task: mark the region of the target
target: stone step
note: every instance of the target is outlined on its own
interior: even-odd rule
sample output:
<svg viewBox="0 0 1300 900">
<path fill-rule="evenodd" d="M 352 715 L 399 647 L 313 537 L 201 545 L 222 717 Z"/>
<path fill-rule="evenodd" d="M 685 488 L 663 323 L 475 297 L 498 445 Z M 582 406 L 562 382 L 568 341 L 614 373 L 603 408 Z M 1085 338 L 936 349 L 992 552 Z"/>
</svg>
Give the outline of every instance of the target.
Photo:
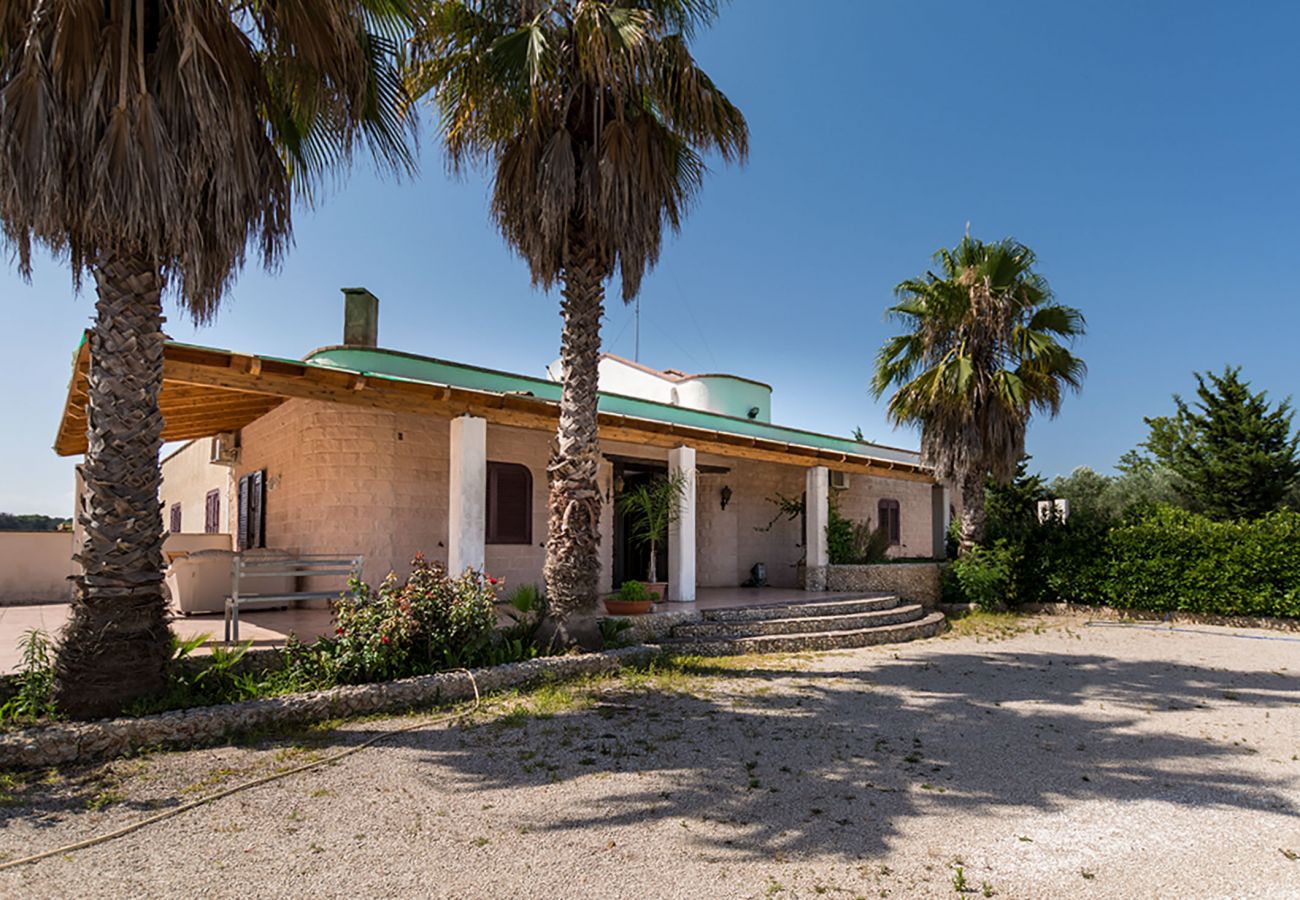
<svg viewBox="0 0 1300 900">
<path fill-rule="evenodd" d="M 894 608 L 899 604 L 898 597 L 891 595 L 876 595 L 837 600 L 792 604 L 776 604 L 769 606 L 755 606 L 706 610 L 700 613 L 707 622 L 743 622 L 767 619 L 784 619 L 802 617 L 817 617 L 841 614 L 854 614 Z"/>
<path fill-rule="evenodd" d="M 736 637 L 766 635 L 811 633 L 856 630 L 911 621 L 924 617 L 924 608 L 917 603 L 859 613 L 855 612 L 816 616 L 801 616 L 752 620 L 692 623 L 675 626 L 670 634 L 675 638 Z"/>
<path fill-rule="evenodd" d="M 666 651 L 681 655 L 725 655 L 759 653 L 788 653 L 845 649 L 881 644 L 902 642 L 934 636 L 945 630 L 947 625 L 944 615 L 939 612 L 932 612 L 918 619 L 897 624 L 850 630 L 721 638 L 685 638 L 664 640 L 659 645 Z"/>
</svg>

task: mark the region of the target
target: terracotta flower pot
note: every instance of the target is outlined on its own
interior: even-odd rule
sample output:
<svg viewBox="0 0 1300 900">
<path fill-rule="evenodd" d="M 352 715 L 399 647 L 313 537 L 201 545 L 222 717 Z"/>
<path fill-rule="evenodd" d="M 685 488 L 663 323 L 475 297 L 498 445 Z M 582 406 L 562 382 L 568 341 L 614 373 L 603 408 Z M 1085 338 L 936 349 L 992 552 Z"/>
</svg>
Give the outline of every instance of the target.
<svg viewBox="0 0 1300 900">
<path fill-rule="evenodd" d="M 615 595 L 604 599 L 604 604 L 609 614 L 619 616 L 643 615 L 649 613 L 653 605 L 653 600 L 636 601 L 620 600 Z"/>
<path fill-rule="evenodd" d="M 645 582 L 645 589 L 654 596 L 654 601 L 658 603 L 666 602 L 668 598 L 668 583 L 663 581 L 657 582 Z"/>
</svg>

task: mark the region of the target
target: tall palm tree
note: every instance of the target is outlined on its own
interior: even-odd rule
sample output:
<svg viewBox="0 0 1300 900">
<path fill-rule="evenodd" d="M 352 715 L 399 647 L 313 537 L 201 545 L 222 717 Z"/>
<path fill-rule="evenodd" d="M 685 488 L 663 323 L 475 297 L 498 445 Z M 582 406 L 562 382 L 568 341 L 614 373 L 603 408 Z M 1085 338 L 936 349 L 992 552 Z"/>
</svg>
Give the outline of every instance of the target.
<svg viewBox="0 0 1300 900">
<path fill-rule="evenodd" d="M 597 641 L 588 612 L 594 610 L 599 572 L 600 489 L 598 485 L 597 374 L 605 283 L 618 273 L 625 303 L 638 293 L 644 272 L 657 261 L 665 224 L 676 231 L 705 174 L 704 153 L 717 152 L 727 161 L 746 157 L 749 131 L 741 113 L 696 64 L 687 48 L 694 31 L 716 18 L 715 0 L 441 0 L 416 34 L 409 83 L 412 95 L 432 94 L 453 171 L 480 162 L 495 177 L 490 210 L 506 241 L 528 262 L 535 286 L 562 285 L 562 391 L 557 439 L 549 469 L 549 524 L 544 577 L 560 640 Z"/>
<path fill-rule="evenodd" d="M 984 539 L 984 486 L 989 476 L 1006 485 L 1024 454 L 1025 433 L 1033 412 L 1057 415 L 1066 389 L 1079 389 L 1087 367 L 1063 345 L 1084 333 L 1084 318 L 1078 310 L 1056 303 L 1047 281 L 1034 271 L 1035 257 L 1030 249 L 1010 239 L 988 244 L 966 236 L 953 250 L 942 249 L 934 256 L 940 271 L 902 282 L 895 290 L 899 301 L 888 313 L 905 324 L 908 331 L 887 341 L 877 356 L 872 386 L 877 399 L 894 387 L 887 409 L 892 422 L 922 426 L 922 460 L 935 468 L 937 476 L 956 485 L 961 499 L 959 548 L 964 552 Z"/>
<path fill-rule="evenodd" d="M 290 244 L 292 202 L 364 145 L 384 167 L 411 169 L 410 129 L 396 59 L 397 44 L 411 24 L 404 0 L 225 0 L 6 0 L 0 7 L 0 229 L 26 277 L 34 244 L 68 260 L 77 283 L 88 270 L 97 290 L 90 356 L 85 494 L 77 514 L 85 532 L 71 620 L 63 632 L 56 664 L 56 701 L 73 716 L 102 715 L 160 688 L 171 647 L 161 579 L 160 443 L 163 423 L 157 402 L 163 371 L 162 295 L 167 289 L 198 323 L 210 319 L 250 249 L 272 269 Z"/>
</svg>

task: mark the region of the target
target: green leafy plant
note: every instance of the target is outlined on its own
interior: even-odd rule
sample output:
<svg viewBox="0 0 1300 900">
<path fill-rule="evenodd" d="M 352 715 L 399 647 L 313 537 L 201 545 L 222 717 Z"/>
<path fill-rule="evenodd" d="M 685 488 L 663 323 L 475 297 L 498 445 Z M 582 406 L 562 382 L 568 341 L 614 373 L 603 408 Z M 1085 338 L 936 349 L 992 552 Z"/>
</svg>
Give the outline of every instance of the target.
<svg viewBox="0 0 1300 900">
<path fill-rule="evenodd" d="M 450 577 L 441 563 L 430 563 L 418 554 L 405 581 L 392 572 L 376 590 L 357 578 L 349 582 L 349 592 L 334 603 L 336 636 L 319 640 L 316 646 L 326 669 L 344 684 L 386 680 L 431 672 L 441 668 L 472 665 L 489 653 L 495 624 L 496 579 L 471 570 L 456 578 Z"/>
<path fill-rule="evenodd" d="M 1008 544 L 1000 540 L 992 547 L 973 546 L 953 563 L 952 570 L 965 600 L 986 611 L 998 611 L 1006 608 L 1016 562 L 1016 551 Z"/>
<path fill-rule="evenodd" d="M 633 579 L 623 582 L 617 594 L 617 599 L 626 602 L 644 602 L 656 599 L 656 595 L 649 591 L 642 582 Z"/>
<path fill-rule="evenodd" d="M 46 632 L 37 629 L 31 629 L 24 633 L 19 642 L 21 658 L 17 681 L 17 690 L 0 708 L 0 722 L 21 722 L 47 718 L 54 714 L 53 691 L 53 647 Z"/>
<path fill-rule="evenodd" d="M 624 618 L 611 617 L 599 619 L 599 626 L 604 646 L 611 649 L 631 645 L 630 637 L 627 633 L 633 626 L 632 622 Z"/>
<path fill-rule="evenodd" d="M 872 564 L 884 562 L 889 544 L 889 535 L 881 529 L 873 528 L 870 519 L 863 521 L 854 521 L 842 515 L 833 502 L 830 506 L 826 530 L 829 560 L 831 565 Z"/>
<path fill-rule="evenodd" d="M 770 532 L 777 523 L 783 520 L 796 521 L 805 513 L 805 503 L 803 497 L 790 497 L 778 492 L 764 499 L 769 503 L 773 504 L 778 509 L 772 519 L 765 526 L 754 526 L 754 531 L 763 533 Z"/>
<path fill-rule="evenodd" d="M 687 486 L 687 478 L 684 472 L 676 471 L 668 475 L 659 477 L 619 495 L 617 502 L 619 511 L 630 515 L 631 525 L 630 536 L 635 543 L 649 547 L 649 558 L 647 581 L 652 583 L 657 582 L 657 546 L 667 540 L 669 527 L 680 518 L 681 501 Z"/>
</svg>

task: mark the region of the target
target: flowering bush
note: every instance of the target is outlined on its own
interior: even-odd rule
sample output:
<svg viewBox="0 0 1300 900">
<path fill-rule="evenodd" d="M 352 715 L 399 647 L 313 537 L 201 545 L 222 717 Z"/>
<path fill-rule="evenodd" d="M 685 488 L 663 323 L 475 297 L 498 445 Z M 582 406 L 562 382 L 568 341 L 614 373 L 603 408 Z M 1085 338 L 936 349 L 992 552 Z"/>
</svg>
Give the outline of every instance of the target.
<svg viewBox="0 0 1300 900">
<path fill-rule="evenodd" d="M 387 680 L 479 663 L 489 654 L 496 620 L 495 603 L 498 580 L 471 570 L 458 577 L 450 577 L 441 563 L 429 563 L 419 554 L 413 562 L 411 574 L 403 581 L 392 572 L 375 591 L 357 578 L 349 583 L 349 593 L 334 603 L 335 636 L 320 640 L 316 648 L 322 667 L 338 682 L 353 683 Z"/>
</svg>

